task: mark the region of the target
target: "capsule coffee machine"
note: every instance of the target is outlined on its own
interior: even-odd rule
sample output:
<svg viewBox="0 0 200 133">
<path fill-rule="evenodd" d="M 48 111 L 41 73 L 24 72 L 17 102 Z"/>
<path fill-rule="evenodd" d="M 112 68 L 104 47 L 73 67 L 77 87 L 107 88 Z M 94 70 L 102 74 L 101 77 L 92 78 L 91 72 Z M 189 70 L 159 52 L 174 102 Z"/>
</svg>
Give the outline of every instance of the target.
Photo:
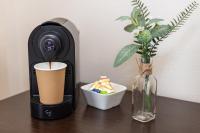
<svg viewBox="0 0 200 133">
<path fill-rule="evenodd" d="M 77 95 L 77 86 L 79 82 L 79 47 L 78 49 L 79 43 L 79 33 L 77 29 L 73 23 L 68 20 L 61 18 L 56 18 L 49 21 L 47 21 L 40 25 L 35 28 L 32 32 L 29 38 L 28 47 L 29 65 L 30 87 L 30 95 L 31 113 L 33 117 L 46 120 L 63 118 L 73 112 L 76 107 Z M 40 103 L 40 99 L 39 95 L 35 69 L 34 70 L 34 65 L 41 62 L 50 62 L 48 61 L 62 62 L 67 64 L 67 68 L 66 72 L 64 92 L 64 98 L 62 103 L 54 105 L 45 105 Z"/>
</svg>

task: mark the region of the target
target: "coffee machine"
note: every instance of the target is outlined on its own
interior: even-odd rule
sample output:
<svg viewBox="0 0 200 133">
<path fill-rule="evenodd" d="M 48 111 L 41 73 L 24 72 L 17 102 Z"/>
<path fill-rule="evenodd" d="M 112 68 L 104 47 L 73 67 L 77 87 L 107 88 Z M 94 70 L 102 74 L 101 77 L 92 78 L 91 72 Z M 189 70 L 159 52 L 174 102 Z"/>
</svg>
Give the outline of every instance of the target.
<svg viewBox="0 0 200 133">
<path fill-rule="evenodd" d="M 30 35 L 28 42 L 28 50 L 29 64 L 30 96 L 31 114 L 33 117 L 45 120 L 57 119 L 62 118 L 68 115 L 74 111 L 76 107 L 77 97 L 78 92 L 79 74 L 79 32 L 73 23 L 66 19 L 62 18 L 56 18 L 45 22 L 35 28 Z M 37 82 L 35 68 L 34 70 L 34 65 L 41 62 L 50 62 L 48 61 L 62 62 L 67 64 L 65 80 L 64 95 L 63 102 L 59 104 L 53 105 L 45 105 L 40 102 L 40 97 L 39 95 Z"/>
</svg>

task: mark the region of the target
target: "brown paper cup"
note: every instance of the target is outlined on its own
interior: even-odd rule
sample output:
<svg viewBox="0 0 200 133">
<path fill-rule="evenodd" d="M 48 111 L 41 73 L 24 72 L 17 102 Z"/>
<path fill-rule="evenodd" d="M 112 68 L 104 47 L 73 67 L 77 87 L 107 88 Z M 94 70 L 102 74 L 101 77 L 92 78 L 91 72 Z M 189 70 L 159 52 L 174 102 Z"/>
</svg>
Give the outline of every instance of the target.
<svg viewBox="0 0 200 133">
<path fill-rule="evenodd" d="M 65 73 L 67 65 L 65 63 L 57 62 L 51 62 L 51 68 L 50 70 L 49 62 L 45 62 L 43 63 L 39 63 L 35 65 L 34 66 L 34 67 L 36 71 L 37 82 L 39 91 L 40 101 L 42 103 L 48 105 L 58 104 L 63 102 L 64 92 L 65 77 Z"/>
</svg>

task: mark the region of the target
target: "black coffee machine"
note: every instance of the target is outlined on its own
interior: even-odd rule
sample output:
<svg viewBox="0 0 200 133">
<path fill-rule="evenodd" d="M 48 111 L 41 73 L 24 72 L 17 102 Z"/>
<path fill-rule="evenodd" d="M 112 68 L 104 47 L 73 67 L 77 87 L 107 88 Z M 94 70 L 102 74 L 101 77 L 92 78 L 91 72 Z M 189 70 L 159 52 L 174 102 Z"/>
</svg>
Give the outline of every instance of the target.
<svg viewBox="0 0 200 133">
<path fill-rule="evenodd" d="M 32 32 L 29 38 L 28 47 L 29 65 L 30 87 L 30 95 L 31 109 L 31 113 L 33 117 L 46 120 L 53 119 L 57 119 L 62 118 L 73 112 L 76 106 L 77 96 L 78 92 L 77 92 L 79 80 L 79 47 L 78 49 L 79 43 L 79 33 L 77 29 L 73 23 L 63 18 L 57 18 L 47 21 L 40 25 L 35 28 Z M 45 105 L 40 102 L 35 70 L 34 65 L 41 62 L 48 62 L 51 61 L 62 62 L 67 64 L 64 93 L 64 98 L 63 103 L 55 105 Z"/>
</svg>

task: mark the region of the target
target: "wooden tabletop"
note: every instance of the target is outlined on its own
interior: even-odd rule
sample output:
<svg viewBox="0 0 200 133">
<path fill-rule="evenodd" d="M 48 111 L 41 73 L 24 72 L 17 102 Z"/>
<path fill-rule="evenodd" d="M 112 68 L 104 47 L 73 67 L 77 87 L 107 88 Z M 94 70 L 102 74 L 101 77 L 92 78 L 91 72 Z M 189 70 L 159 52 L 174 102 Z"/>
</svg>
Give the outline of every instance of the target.
<svg viewBox="0 0 200 133">
<path fill-rule="evenodd" d="M 68 117 L 60 120 L 48 121 L 42 121 L 31 117 L 30 113 L 29 102 L 29 92 L 26 92 L 7 99 L 0 102 L 0 133 L 200 133 L 200 104 L 188 102 L 177 100 L 161 97 L 158 98 L 158 112 L 157 117 L 154 121 L 147 123 L 143 124 L 136 121 L 132 120 L 131 115 L 131 93 L 129 92 L 126 93 L 122 102 L 120 106 L 111 109 L 106 111 L 103 111 L 87 106 L 84 100 L 81 95 L 78 106 L 75 112 Z"/>
</svg>

